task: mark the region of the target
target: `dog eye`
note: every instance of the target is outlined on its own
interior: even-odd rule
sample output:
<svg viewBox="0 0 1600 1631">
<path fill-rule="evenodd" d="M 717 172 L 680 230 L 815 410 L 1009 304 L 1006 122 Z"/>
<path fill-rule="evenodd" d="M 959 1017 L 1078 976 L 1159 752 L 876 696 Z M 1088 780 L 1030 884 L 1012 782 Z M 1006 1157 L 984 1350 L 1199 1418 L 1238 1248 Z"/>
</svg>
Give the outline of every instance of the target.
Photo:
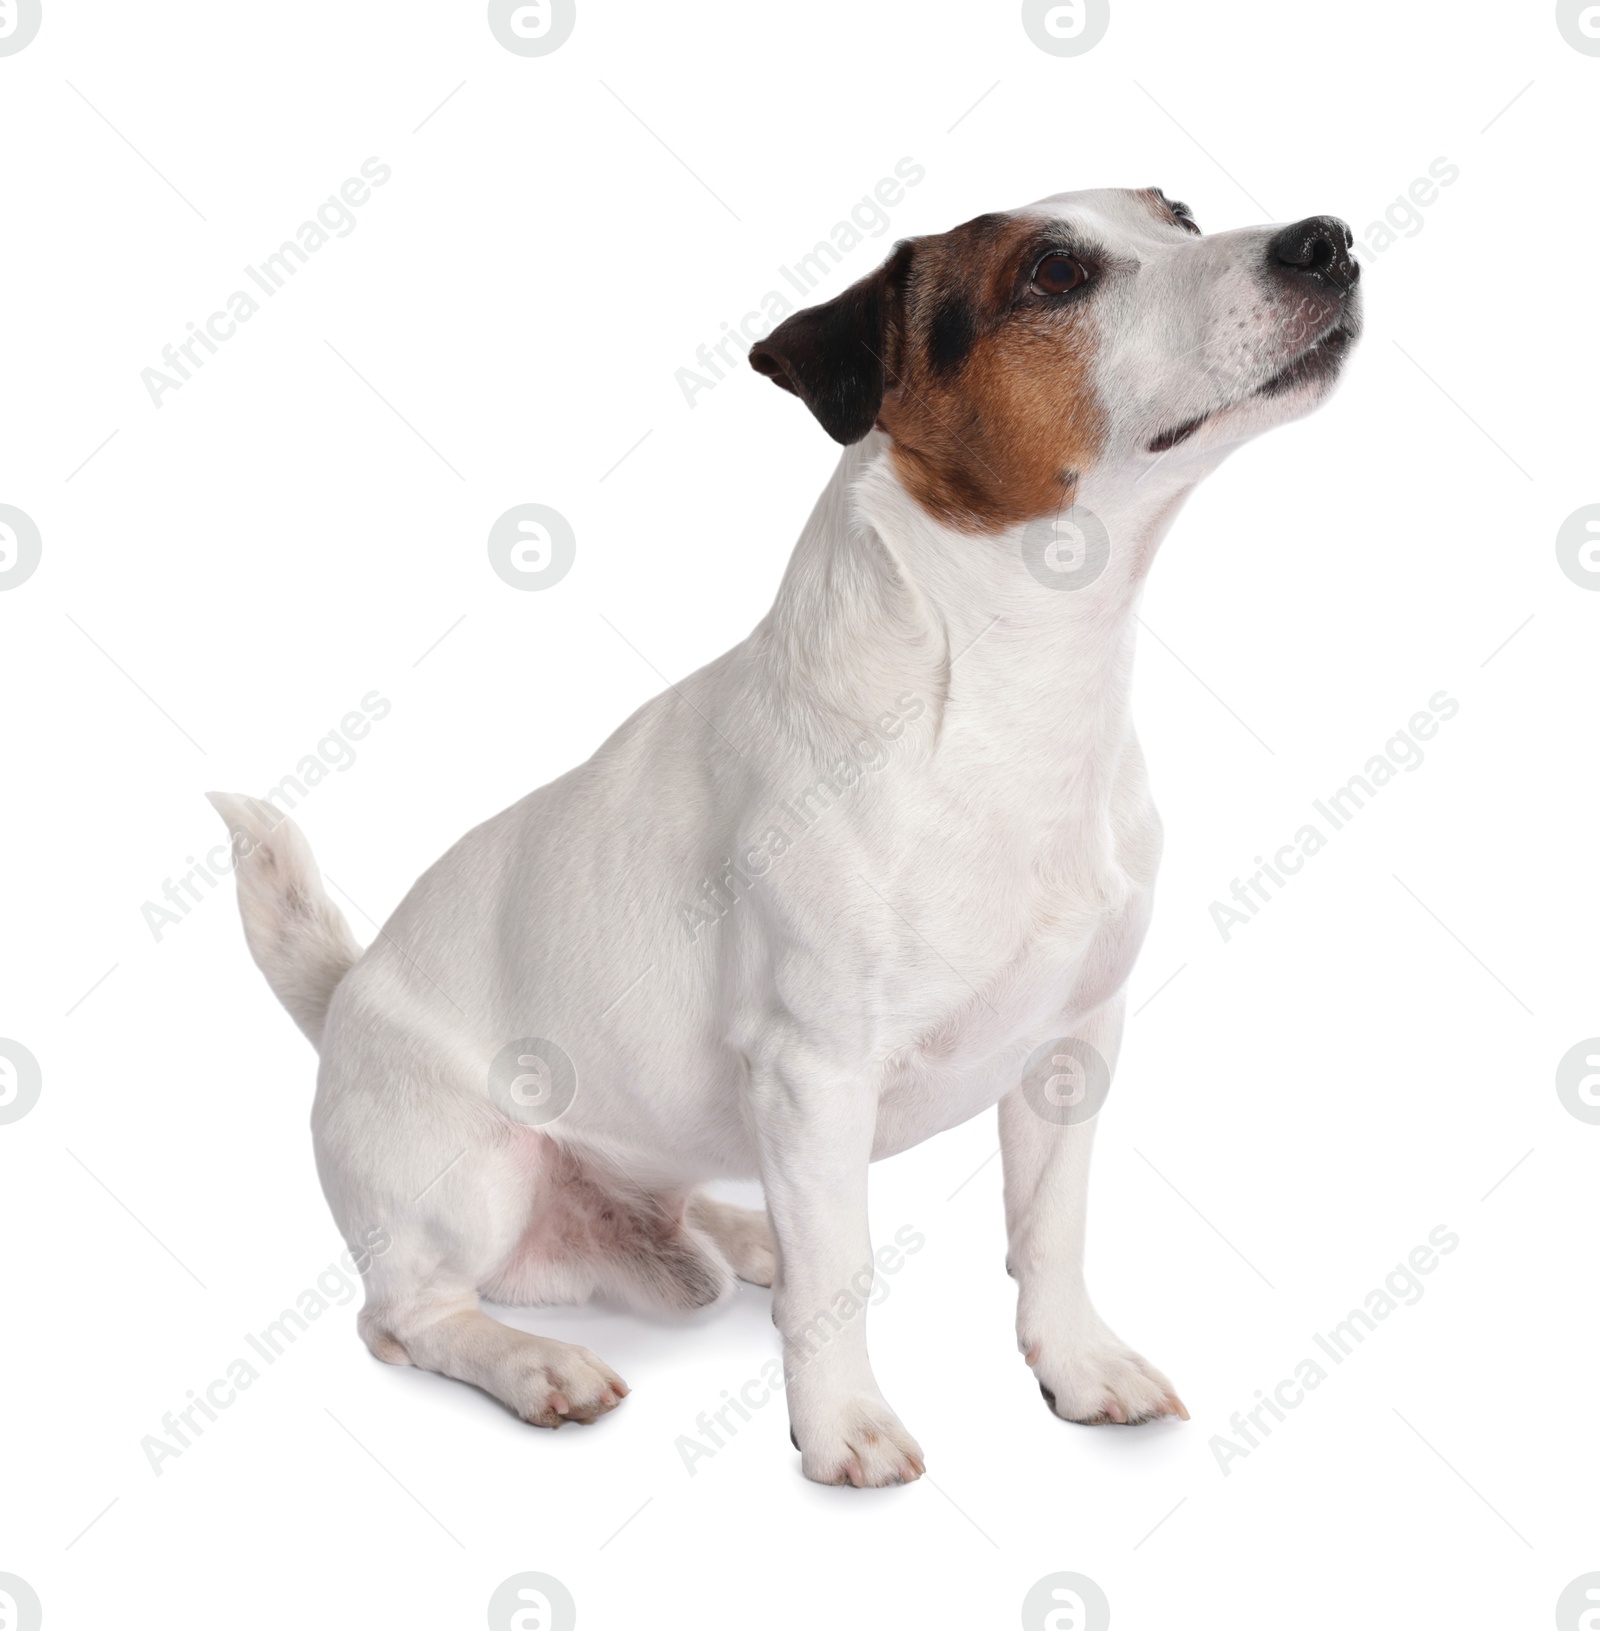
<svg viewBox="0 0 1600 1631">
<path fill-rule="evenodd" d="M 1051 252 L 1040 261 L 1033 274 L 1032 285 L 1038 292 L 1052 296 L 1066 294 L 1089 282 L 1089 272 L 1081 262 L 1071 256 Z"/>
</svg>

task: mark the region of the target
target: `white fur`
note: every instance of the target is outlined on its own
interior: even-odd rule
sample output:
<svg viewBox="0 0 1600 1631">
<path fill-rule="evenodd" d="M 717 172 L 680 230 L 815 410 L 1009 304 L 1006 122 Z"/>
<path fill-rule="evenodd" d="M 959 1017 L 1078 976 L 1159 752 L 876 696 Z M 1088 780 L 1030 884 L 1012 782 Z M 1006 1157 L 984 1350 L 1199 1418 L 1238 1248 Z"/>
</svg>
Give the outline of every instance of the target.
<svg viewBox="0 0 1600 1631">
<path fill-rule="evenodd" d="M 1126 263 L 1095 315 L 1109 442 L 1077 493 L 1114 539 L 1109 567 L 1075 593 L 1043 588 L 1023 566 L 1018 532 L 978 538 L 934 522 L 899 483 L 880 432 L 846 451 L 806 526 L 770 615 L 743 644 L 641 708 L 586 763 L 473 830 L 420 878 L 374 944 L 332 989 L 349 940 L 289 822 L 275 826 L 240 875 L 246 928 L 259 963 L 323 1053 L 313 1124 L 320 1175 L 347 1240 L 381 1227 L 393 1244 L 368 1267 L 361 1332 L 376 1354 L 476 1382 L 533 1422 L 595 1417 L 627 1390 L 593 1354 L 499 1326 L 479 1310 L 479 1293 L 546 1301 L 606 1288 L 672 1307 L 714 1301 L 738 1274 L 770 1282 L 774 1253 L 762 1219 L 693 1194 L 711 1177 L 761 1177 L 776 1243 L 775 1320 L 784 1336 L 791 1423 L 808 1477 L 875 1485 L 917 1477 L 922 1455 L 877 1389 L 858 1315 L 813 1356 L 806 1329 L 869 1269 L 867 1165 L 999 1104 L 1019 1342 L 1059 1413 L 1080 1420 L 1136 1420 L 1180 1409 L 1167 1381 L 1098 1320 L 1082 1283 L 1083 1214 L 1092 1123 L 1059 1127 L 1034 1115 L 1016 1090 L 1020 1063 L 1041 1040 L 1080 1036 L 1115 1063 L 1125 987 L 1147 925 L 1162 835 L 1129 714 L 1135 607 L 1156 546 L 1188 491 L 1242 438 L 1308 409 L 1322 391 L 1245 400 L 1316 334 L 1286 340 L 1294 305 L 1258 274 L 1268 229 L 1190 240 L 1129 195 L 1097 192 L 1039 204 L 1090 229 Z M 559 1120 L 531 1127 L 506 1114 L 488 1090 L 489 1061 L 514 1037 L 551 1038 L 577 1065 L 577 1096 Z M 869 740 L 873 760 L 806 828 L 781 812 Z M 736 865 L 722 916 L 689 933 L 683 908 Z M 1160 429 L 1218 409 L 1208 427 L 1166 456 L 1143 451 Z M 750 855 L 775 823 L 794 840 L 756 879 Z M 282 908 L 286 878 L 312 910 Z M 218 802 L 237 831 L 251 812 Z"/>
</svg>

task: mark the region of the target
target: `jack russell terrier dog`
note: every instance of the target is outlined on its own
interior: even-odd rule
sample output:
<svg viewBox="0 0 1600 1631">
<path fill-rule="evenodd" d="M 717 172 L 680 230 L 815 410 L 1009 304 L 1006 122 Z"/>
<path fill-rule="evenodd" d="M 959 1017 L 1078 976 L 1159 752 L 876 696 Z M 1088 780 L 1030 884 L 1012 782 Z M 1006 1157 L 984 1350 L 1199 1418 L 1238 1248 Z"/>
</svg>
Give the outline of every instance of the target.
<svg viewBox="0 0 1600 1631">
<path fill-rule="evenodd" d="M 675 1311 L 712 1305 L 741 1280 L 773 1288 L 792 1436 L 811 1480 L 884 1486 L 918 1478 L 924 1454 L 881 1394 L 868 1358 L 863 1315 L 876 1264 L 868 1230 L 867 1167 L 997 1105 L 1019 1346 L 1054 1414 L 1082 1424 L 1187 1416 L 1169 1381 L 1097 1316 L 1082 1275 L 1090 1144 L 1124 1027 L 1124 989 L 1148 923 L 1162 834 L 1129 712 L 1135 611 L 1156 547 L 1193 487 L 1246 439 L 1307 413 L 1328 394 L 1361 326 L 1350 232 L 1332 216 L 1203 235 L 1186 206 L 1150 189 L 1073 192 L 899 244 L 882 266 L 831 301 L 793 314 L 750 351 L 752 367 L 798 397 L 845 452 L 801 534 L 772 611 L 743 643 L 641 708 L 585 763 L 471 831 L 421 877 L 365 953 L 326 894 L 302 833 L 269 804 L 236 795 L 211 796 L 232 831 L 246 940 L 275 992 L 322 1055 L 312 1124 L 319 1177 L 345 1240 L 363 1244 L 360 1334 L 374 1355 L 476 1384 L 533 1425 L 596 1420 L 629 1390 L 590 1350 L 507 1327 L 480 1306 L 581 1301 L 597 1292 Z M 725 1205 L 698 1187 L 718 1177 L 760 1178 L 765 1212 Z"/>
</svg>

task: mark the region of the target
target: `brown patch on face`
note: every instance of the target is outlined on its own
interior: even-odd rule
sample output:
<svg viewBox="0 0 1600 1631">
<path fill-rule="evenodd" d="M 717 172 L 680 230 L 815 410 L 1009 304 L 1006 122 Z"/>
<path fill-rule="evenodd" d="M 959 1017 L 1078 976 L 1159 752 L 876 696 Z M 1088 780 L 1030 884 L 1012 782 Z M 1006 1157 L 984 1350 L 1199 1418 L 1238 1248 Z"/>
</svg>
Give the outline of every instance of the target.
<svg viewBox="0 0 1600 1631">
<path fill-rule="evenodd" d="M 895 321 L 886 337 L 885 392 L 877 423 L 892 438 L 895 467 L 912 495 L 940 520 L 971 533 L 992 533 L 1070 505 L 1079 474 L 1094 461 L 1102 441 L 1104 420 L 1091 383 L 1095 344 L 1088 299 L 1042 297 L 1030 288 L 1034 268 L 1055 243 L 1047 220 L 990 214 L 941 235 L 914 241 L 901 273 Z"/>
</svg>

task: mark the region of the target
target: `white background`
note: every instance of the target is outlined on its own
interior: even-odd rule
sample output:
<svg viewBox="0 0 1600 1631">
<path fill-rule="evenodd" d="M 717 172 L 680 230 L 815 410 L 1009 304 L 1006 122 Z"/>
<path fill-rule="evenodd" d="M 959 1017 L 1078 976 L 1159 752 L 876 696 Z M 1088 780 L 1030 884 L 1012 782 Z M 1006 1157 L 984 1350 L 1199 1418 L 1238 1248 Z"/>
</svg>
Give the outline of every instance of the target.
<svg viewBox="0 0 1600 1631">
<path fill-rule="evenodd" d="M 1554 534 L 1595 491 L 1596 59 L 1563 42 L 1551 6 L 1115 2 L 1104 42 L 1077 59 L 1038 50 L 1011 4 L 580 5 L 572 39 L 542 59 L 503 50 L 477 4 L 47 4 L 38 39 L 0 64 L 0 496 L 39 524 L 43 564 L 0 602 L 5 751 L 0 1027 L 42 1062 L 40 1103 L 0 1133 L 0 1568 L 32 1583 L 50 1626 L 476 1626 L 507 1575 L 541 1569 L 567 1584 L 583 1626 L 1015 1625 L 1025 1591 L 1057 1569 L 1097 1580 L 1119 1628 L 1545 1625 L 1569 1580 L 1598 1568 L 1594 1197 L 1600 1135 L 1557 1100 L 1556 1061 L 1599 1028 L 1593 938 L 1595 628 L 1600 600 L 1560 574 Z M 907 155 L 927 176 L 817 292 L 831 296 L 907 236 L 1080 185 L 1161 185 L 1211 228 L 1337 212 L 1362 232 L 1440 156 L 1461 176 L 1366 272 L 1369 330 L 1331 406 L 1241 452 L 1193 499 L 1158 561 L 1144 605 L 1136 714 L 1169 835 L 1155 926 L 1130 990 L 1134 1018 L 1097 1151 L 1088 1267 L 1101 1311 L 1176 1381 L 1194 1420 L 1119 1431 L 1052 1420 L 1014 1346 L 992 1115 L 874 1169 L 874 1229 L 926 1234 L 870 1321 L 878 1378 L 929 1457 L 927 1481 L 875 1494 L 804 1483 L 776 1401 L 690 1477 L 674 1441 L 778 1352 L 764 1291 L 684 1324 L 591 1308 L 511 1316 L 598 1349 L 635 1391 L 598 1427 L 538 1432 L 461 1385 L 376 1363 L 335 1308 L 159 1478 L 140 1447 L 338 1254 L 306 1137 L 315 1061 L 248 961 L 229 888 L 154 939 L 140 908 L 223 835 L 203 789 L 266 790 L 376 688 L 393 710 L 297 812 L 362 938 L 462 830 L 583 758 L 637 704 L 740 639 L 762 614 L 836 450 L 794 400 L 743 368 L 688 406 L 674 377 Z M 1207 911 L 1442 688 L 1461 711 L 1272 904 L 1224 944 Z M 394 173 L 336 239 L 158 410 L 139 378 L 374 154 Z M 1222 1474 L 1210 1443 L 1441 1223 L 1461 1246 L 1260 1448 Z M 576 567 L 547 593 L 516 593 L 488 568 L 489 524 L 521 502 L 553 505 L 577 531 Z"/>
</svg>

